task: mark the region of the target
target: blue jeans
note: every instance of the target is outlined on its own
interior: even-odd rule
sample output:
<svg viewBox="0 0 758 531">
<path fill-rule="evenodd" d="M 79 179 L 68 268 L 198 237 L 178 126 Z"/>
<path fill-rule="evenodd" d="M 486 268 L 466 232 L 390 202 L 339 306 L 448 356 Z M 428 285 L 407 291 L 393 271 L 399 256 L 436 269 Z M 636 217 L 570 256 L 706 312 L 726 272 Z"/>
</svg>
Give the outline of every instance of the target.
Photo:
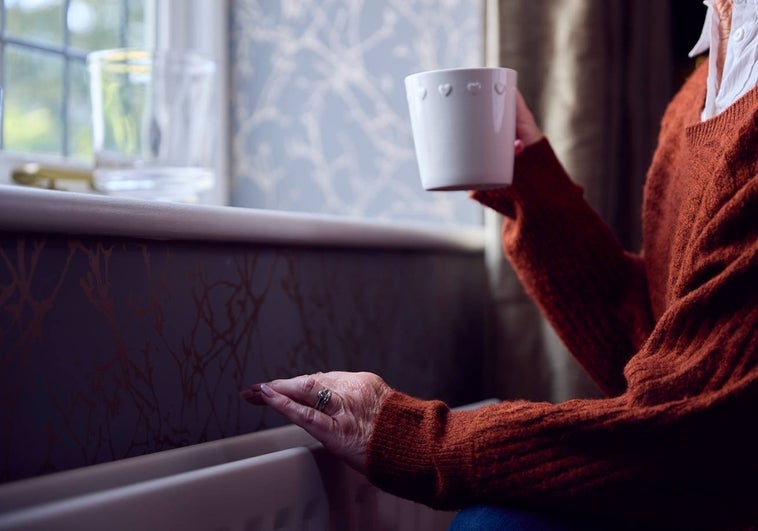
<svg viewBox="0 0 758 531">
<path fill-rule="evenodd" d="M 599 531 L 604 528 L 599 526 L 596 522 L 583 521 L 579 519 L 558 517 L 524 510 L 491 506 L 474 506 L 460 511 L 449 527 L 449 531 L 593 531 Z"/>
</svg>

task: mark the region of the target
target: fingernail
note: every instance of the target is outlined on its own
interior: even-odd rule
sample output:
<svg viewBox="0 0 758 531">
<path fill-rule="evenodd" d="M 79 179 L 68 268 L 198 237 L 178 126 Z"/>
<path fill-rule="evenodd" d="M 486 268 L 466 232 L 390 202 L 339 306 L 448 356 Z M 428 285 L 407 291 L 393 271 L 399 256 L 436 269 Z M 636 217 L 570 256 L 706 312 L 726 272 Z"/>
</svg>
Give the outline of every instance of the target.
<svg viewBox="0 0 758 531">
<path fill-rule="evenodd" d="M 523 141 L 517 139 L 514 143 L 514 149 L 515 155 L 519 154 L 523 151 L 525 147 Z"/>
<path fill-rule="evenodd" d="M 268 397 L 272 397 L 273 393 L 271 389 L 266 384 L 262 384 L 261 383 L 260 388 L 261 393 Z"/>
<path fill-rule="evenodd" d="M 247 399 L 248 398 L 252 397 L 253 393 L 250 389 L 246 389 L 239 392 L 239 396 L 240 396 Z"/>
</svg>

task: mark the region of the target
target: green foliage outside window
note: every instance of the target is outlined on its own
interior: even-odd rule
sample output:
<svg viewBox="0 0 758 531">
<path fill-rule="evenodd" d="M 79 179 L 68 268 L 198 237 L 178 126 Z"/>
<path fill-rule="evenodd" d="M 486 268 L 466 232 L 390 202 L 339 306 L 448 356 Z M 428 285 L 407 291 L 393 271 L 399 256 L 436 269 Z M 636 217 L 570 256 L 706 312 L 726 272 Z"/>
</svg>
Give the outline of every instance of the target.
<svg viewBox="0 0 758 531">
<path fill-rule="evenodd" d="M 87 52 L 99 49 L 144 45 L 144 0 L 70 0 L 66 14 L 64 0 L 2 0 L 5 19 L 4 33 L 0 37 L 3 45 L 2 62 L 4 96 L 3 107 L 3 149 L 20 152 L 70 155 L 81 160 L 90 160 L 92 155 L 89 92 L 85 60 Z"/>
</svg>

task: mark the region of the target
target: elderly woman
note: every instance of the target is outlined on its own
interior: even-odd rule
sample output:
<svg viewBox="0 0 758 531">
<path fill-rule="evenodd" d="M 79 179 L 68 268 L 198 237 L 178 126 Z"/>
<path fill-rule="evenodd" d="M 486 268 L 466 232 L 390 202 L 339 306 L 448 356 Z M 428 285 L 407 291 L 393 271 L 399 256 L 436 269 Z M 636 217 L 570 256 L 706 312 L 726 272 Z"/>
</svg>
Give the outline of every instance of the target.
<svg viewBox="0 0 758 531">
<path fill-rule="evenodd" d="M 641 527 L 732 528 L 758 524 L 758 441 L 754 424 L 758 414 L 758 65 L 758 3 L 745 0 L 710 4 L 702 38 L 692 53 L 711 49 L 711 56 L 687 81 L 663 117 L 658 148 L 648 173 L 643 206 L 643 253 L 628 254 L 582 197 L 582 190 L 570 181 L 523 101 L 519 97 L 514 184 L 506 188 L 473 193 L 475 199 L 506 216 L 502 245 L 524 285 L 577 359 L 606 394 L 606 398 L 573 400 L 558 404 L 509 401 L 472 411 L 451 412 L 443 402 L 417 400 L 387 386 L 379 376 L 366 373 L 324 373 L 254 385 L 242 395 L 251 403 L 269 405 L 306 430 L 377 485 L 390 492 L 439 508 L 466 508 L 453 523 L 454 528 L 505 529 L 508 522 L 548 529 Z"/>
</svg>

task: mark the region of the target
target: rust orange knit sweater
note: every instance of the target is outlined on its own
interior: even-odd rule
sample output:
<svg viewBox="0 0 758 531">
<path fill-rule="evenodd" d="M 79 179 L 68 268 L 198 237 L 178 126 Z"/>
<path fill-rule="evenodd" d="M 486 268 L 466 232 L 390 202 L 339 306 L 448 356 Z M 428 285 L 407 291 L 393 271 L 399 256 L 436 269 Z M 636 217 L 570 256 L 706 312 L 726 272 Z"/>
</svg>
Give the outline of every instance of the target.
<svg viewBox="0 0 758 531">
<path fill-rule="evenodd" d="M 753 89 L 720 115 L 701 123 L 699 115 L 705 101 L 705 66 L 694 73 L 668 108 L 663 120 L 658 146 L 646 183 L 643 210 L 643 253 L 628 254 L 582 198 L 582 190 L 568 179 L 546 140 L 532 146 L 518 156 L 513 186 L 475 194 L 476 199 L 507 216 L 503 237 L 504 248 L 524 285 L 580 363 L 607 394 L 607 398 L 573 400 L 558 404 L 510 401 L 471 412 L 452 412 L 442 402 L 417 400 L 394 390 L 380 409 L 369 445 L 369 479 L 385 490 L 440 508 L 458 508 L 477 503 L 528 507 L 544 511 L 564 511 L 669 528 L 727 528 L 758 524 L 758 201 L 758 88 Z"/>
</svg>

